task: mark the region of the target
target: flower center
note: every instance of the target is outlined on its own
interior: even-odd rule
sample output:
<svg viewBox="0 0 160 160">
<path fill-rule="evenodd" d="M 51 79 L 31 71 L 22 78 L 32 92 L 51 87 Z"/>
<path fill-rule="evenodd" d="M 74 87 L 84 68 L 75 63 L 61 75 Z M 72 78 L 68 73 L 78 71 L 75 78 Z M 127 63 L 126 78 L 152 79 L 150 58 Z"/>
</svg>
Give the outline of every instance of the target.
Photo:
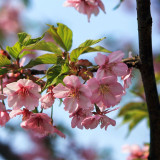
<svg viewBox="0 0 160 160">
<path fill-rule="evenodd" d="M 21 86 L 18 92 L 18 94 L 22 96 L 23 97 L 27 96 L 28 94 L 29 96 L 29 92 L 28 88 L 27 88 L 23 86 Z"/>
<path fill-rule="evenodd" d="M 102 95 L 103 93 L 103 95 L 109 92 L 109 86 L 105 84 L 101 84 L 99 89 L 100 89 Z"/>
</svg>

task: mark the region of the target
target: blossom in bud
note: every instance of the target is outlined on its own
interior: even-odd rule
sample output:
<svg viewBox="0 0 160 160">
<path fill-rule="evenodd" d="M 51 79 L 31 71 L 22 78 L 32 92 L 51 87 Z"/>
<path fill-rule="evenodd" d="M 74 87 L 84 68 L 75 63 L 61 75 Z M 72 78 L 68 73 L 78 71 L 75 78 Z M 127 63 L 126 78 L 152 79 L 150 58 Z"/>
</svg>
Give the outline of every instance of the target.
<svg viewBox="0 0 160 160">
<path fill-rule="evenodd" d="M 88 17 L 88 21 L 90 21 L 91 14 L 95 14 L 93 15 L 97 16 L 99 12 L 99 7 L 105 14 L 105 9 L 104 5 L 101 0 L 67 0 L 64 4 L 65 7 L 73 7 L 79 12 L 83 14 L 86 14 Z"/>
<path fill-rule="evenodd" d="M 54 96 L 57 98 L 65 98 L 63 102 L 65 106 L 65 108 L 64 109 L 70 113 L 73 113 L 78 107 L 79 105 L 82 108 L 89 108 L 91 105 L 90 98 L 92 94 L 90 90 L 87 85 L 81 84 L 80 79 L 76 76 L 72 75 L 70 76 L 66 76 L 63 81 L 64 82 L 66 86 L 63 86 L 61 83 L 57 85 L 57 86 L 53 88 Z"/>
<path fill-rule="evenodd" d="M 41 109 L 42 108 L 46 109 L 51 107 L 53 105 L 54 101 L 54 96 L 52 92 L 49 92 L 47 93 L 40 98 L 41 105 Z"/>
<path fill-rule="evenodd" d="M 100 122 L 101 124 L 101 128 L 105 128 L 106 131 L 108 129 L 106 128 L 110 125 L 114 126 L 116 125 L 116 121 L 112 119 L 105 115 L 105 114 L 111 112 L 109 111 L 107 112 L 100 112 L 100 114 L 97 114 L 97 113 L 93 116 L 88 117 L 86 118 L 82 121 L 82 125 L 87 129 L 93 129 L 97 127 Z"/>
<path fill-rule="evenodd" d="M 86 69 L 87 68 L 83 68 L 79 70 L 81 71 L 77 74 L 82 77 L 83 80 L 89 80 L 92 76 L 93 78 L 93 73 Z"/>
<path fill-rule="evenodd" d="M 124 53 L 120 51 L 115 51 L 117 52 L 113 52 L 108 56 L 104 55 L 100 53 L 98 53 L 98 54 L 95 58 L 95 62 L 99 65 L 99 69 L 98 69 L 96 77 L 100 79 L 104 77 L 110 76 L 111 75 L 118 76 L 122 76 L 126 75 L 128 68 L 126 64 L 121 62 L 123 57 L 124 57 Z"/>
<path fill-rule="evenodd" d="M 71 124 L 72 128 L 73 128 L 78 127 L 76 128 L 83 129 L 83 125 L 81 124 L 83 120 L 87 117 L 92 115 L 91 111 L 92 111 L 94 107 L 90 107 L 92 108 L 86 109 L 79 108 L 69 116 L 71 118 L 72 116 L 72 118 Z"/>
<path fill-rule="evenodd" d="M 13 82 L 6 85 L 6 88 L 4 88 L 4 92 L 8 97 L 8 106 L 11 107 L 16 110 L 17 109 L 22 108 L 20 107 L 24 106 L 28 109 L 31 110 L 35 109 L 36 105 L 37 107 L 39 103 L 39 98 L 42 96 L 39 93 L 41 90 L 40 86 L 39 86 L 32 81 L 27 79 L 21 79 L 16 82 Z"/>
<path fill-rule="evenodd" d="M 92 63 L 85 59 L 80 59 L 82 60 L 78 60 L 75 65 L 78 66 L 82 66 L 87 67 L 92 66 Z"/>
<path fill-rule="evenodd" d="M 114 76 L 107 76 L 109 77 L 105 77 L 100 80 L 95 78 L 93 78 L 87 81 L 87 84 L 90 89 L 91 89 L 92 93 L 91 102 L 94 103 L 99 103 L 101 100 L 103 104 L 108 107 L 113 106 L 117 104 L 119 98 L 123 95 L 124 91 L 124 90 L 120 83 L 117 82 L 117 78 Z"/>
<path fill-rule="evenodd" d="M 47 114 L 43 113 L 35 113 L 31 115 L 29 119 L 26 120 L 21 123 L 21 127 L 27 130 L 29 130 L 34 133 L 37 137 L 43 137 L 49 135 L 49 134 L 58 133 L 60 136 L 65 137 L 63 133 L 62 133 L 51 124 L 52 120 Z"/>
</svg>

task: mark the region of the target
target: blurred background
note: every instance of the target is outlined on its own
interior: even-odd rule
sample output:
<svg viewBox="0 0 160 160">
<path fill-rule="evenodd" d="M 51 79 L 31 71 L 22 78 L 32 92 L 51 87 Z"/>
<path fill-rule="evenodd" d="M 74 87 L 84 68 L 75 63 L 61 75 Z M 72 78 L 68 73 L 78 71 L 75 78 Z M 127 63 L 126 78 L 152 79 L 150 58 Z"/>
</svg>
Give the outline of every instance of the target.
<svg viewBox="0 0 160 160">
<path fill-rule="evenodd" d="M 54 111 L 53 115 L 54 123 L 59 127 L 62 132 L 66 134 L 66 139 L 57 136 L 44 138 L 44 139 L 37 141 L 34 136 L 29 134 L 20 128 L 19 126 L 21 119 L 17 117 L 7 123 L 5 128 L 0 128 L 0 150 L 4 149 L 10 151 L 14 156 L 18 155 L 25 160 L 107 160 L 124 160 L 127 158 L 128 154 L 122 152 L 122 146 L 126 144 L 137 144 L 142 147 L 145 143 L 149 143 L 149 128 L 147 110 L 145 104 L 145 98 L 141 82 L 141 79 L 138 72 L 134 70 L 132 77 L 132 84 L 118 106 L 120 109 L 109 114 L 110 117 L 116 120 L 116 127 L 109 126 L 107 132 L 99 127 L 93 130 L 81 130 L 76 128 L 74 129 L 71 128 L 71 120 L 68 113 L 63 110 L 64 105 L 59 105 L 59 101 L 54 102 Z M 31 34 L 33 38 L 39 37 L 47 28 L 47 24 L 56 25 L 57 22 L 67 25 L 73 32 L 73 44 L 72 49 L 76 48 L 76 47 L 87 39 L 98 39 L 104 37 L 108 37 L 99 44 L 111 51 L 121 50 L 125 53 L 127 57 L 130 50 L 134 55 L 138 55 L 138 33 L 136 9 L 136 3 L 132 0 L 125 0 L 121 2 L 118 0 L 102 0 L 105 6 L 106 14 L 101 11 L 97 17 L 92 15 L 89 23 L 88 24 L 87 16 L 79 13 L 74 8 L 68 7 L 63 7 L 64 0 L 0 0 L 0 44 L 5 49 L 6 45 L 12 46 L 17 41 L 17 33 L 23 31 Z M 155 62 L 155 67 L 157 82 L 158 85 L 160 78 L 160 56 L 158 55 L 160 52 L 160 0 L 152 0 L 151 9 L 153 21 L 153 50 Z M 79 57 L 82 58 L 89 59 L 94 65 L 94 57 L 97 53 L 92 53 Z M 0 160 L 6 160 L 1 152 Z"/>
</svg>

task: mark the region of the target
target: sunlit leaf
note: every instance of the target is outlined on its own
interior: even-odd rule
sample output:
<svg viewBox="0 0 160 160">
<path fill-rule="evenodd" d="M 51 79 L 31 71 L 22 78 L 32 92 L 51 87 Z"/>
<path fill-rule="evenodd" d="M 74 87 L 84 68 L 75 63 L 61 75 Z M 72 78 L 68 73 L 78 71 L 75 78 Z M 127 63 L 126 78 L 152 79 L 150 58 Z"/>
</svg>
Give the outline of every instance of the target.
<svg viewBox="0 0 160 160">
<path fill-rule="evenodd" d="M 55 64 L 59 62 L 61 57 L 60 57 L 55 54 L 46 54 L 42 55 L 38 57 L 33 60 L 32 60 L 25 66 L 23 67 L 26 68 L 31 68 L 37 65 L 42 64 Z"/>
<path fill-rule="evenodd" d="M 3 67 L 8 65 L 12 63 L 11 62 L 6 56 L 2 55 L 0 55 L 0 67 Z"/>
</svg>

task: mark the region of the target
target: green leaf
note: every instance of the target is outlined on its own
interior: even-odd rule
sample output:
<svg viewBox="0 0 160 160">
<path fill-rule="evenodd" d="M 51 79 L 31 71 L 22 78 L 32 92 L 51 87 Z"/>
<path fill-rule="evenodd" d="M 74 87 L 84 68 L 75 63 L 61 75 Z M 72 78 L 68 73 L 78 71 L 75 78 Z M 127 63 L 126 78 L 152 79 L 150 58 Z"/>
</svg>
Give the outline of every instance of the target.
<svg viewBox="0 0 160 160">
<path fill-rule="evenodd" d="M 60 57 L 55 54 L 46 54 L 42 55 L 33 60 L 32 60 L 25 66 L 23 67 L 26 68 L 32 68 L 34 66 L 41 64 L 56 64 L 60 62 L 61 61 L 61 57 Z"/>
<path fill-rule="evenodd" d="M 49 69 L 46 74 L 47 76 L 47 81 L 45 87 L 46 88 L 52 85 L 56 84 L 56 85 L 60 83 L 63 83 L 63 80 L 66 75 L 69 71 L 69 68 L 67 64 L 65 64 L 61 66 L 57 65 L 55 65 L 50 68 Z"/>
<path fill-rule="evenodd" d="M 85 42 L 78 46 L 81 47 L 88 47 L 93 45 L 105 39 L 106 37 L 96 40 L 90 40 L 90 39 L 85 41 Z"/>
<path fill-rule="evenodd" d="M 43 40 L 41 41 L 40 41 L 32 45 L 30 45 L 24 48 L 24 49 L 31 50 L 40 50 L 52 52 L 59 55 L 62 55 L 62 50 L 56 45 L 52 42 L 47 42 Z"/>
<path fill-rule="evenodd" d="M 18 33 L 19 42 L 22 46 L 26 46 L 37 43 L 38 42 L 43 38 L 45 34 L 44 34 L 40 37 L 33 39 L 31 39 L 31 35 L 28 34 L 24 32 L 20 33 Z"/>
<path fill-rule="evenodd" d="M 53 26 L 49 25 L 50 27 L 47 32 L 50 34 L 57 44 L 61 46 L 65 51 L 69 51 L 72 45 L 72 31 L 66 26 L 64 24 L 58 23 L 57 25 L 59 26 L 56 28 Z"/>
<path fill-rule="evenodd" d="M 129 127 L 128 136 L 132 130 L 138 125 L 138 123 L 144 119 L 148 119 L 148 113 L 146 105 L 144 102 L 132 102 L 130 103 L 129 103 L 123 107 L 120 111 L 118 115 L 118 117 L 123 117 L 123 121 L 122 121 L 121 125 L 128 123 L 129 123 Z"/>
<path fill-rule="evenodd" d="M 0 67 L 4 67 L 10 64 L 11 64 L 11 62 L 6 56 L 2 55 L 0 55 Z"/>
<path fill-rule="evenodd" d="M 8 72 L 8 69 L 6 68 L 0 68 L 0 75 L 2 75 Z"/>
<path fill-rule="evenodd" d="M 132 102 L 127 104 L 121 108 L 119 113 L 118 116 L 119 117 L 123 116 L 124 115 L 130 111 L 139 110 L 147 112 L 147 108 L 145 103 L 143 102 Z"/>
<path fill-rule="evenodd" d="M 22 45 L 18 42 L 17 41 L 13 47 L 11 47 L 7 46 L 6 49 L 11 56 L 16 59 L 18 58 L 20 53 L 22 50 Z"/>
<path fill-rule="evenodd" d="M 71 52 L 70 57 L 71 61 L 76 62 L 77 61 L 79 56 L 82 54 L 92 52 L 99 52 L 97 51 L 102 52 L 110 53 L 112 52 L 100 46 L 95 46 L 97 47 L 80 47 L 75 49 Z"/>
<path fill-rule="evenodd" d="M 66 48 L 66 51 L 69 51 L 71 49 L 72 45 L 72 31 L 65 25 L 60 23 L 56 24 L 58 25 L 57 32 L 61 38 Z"/>
</svg>

